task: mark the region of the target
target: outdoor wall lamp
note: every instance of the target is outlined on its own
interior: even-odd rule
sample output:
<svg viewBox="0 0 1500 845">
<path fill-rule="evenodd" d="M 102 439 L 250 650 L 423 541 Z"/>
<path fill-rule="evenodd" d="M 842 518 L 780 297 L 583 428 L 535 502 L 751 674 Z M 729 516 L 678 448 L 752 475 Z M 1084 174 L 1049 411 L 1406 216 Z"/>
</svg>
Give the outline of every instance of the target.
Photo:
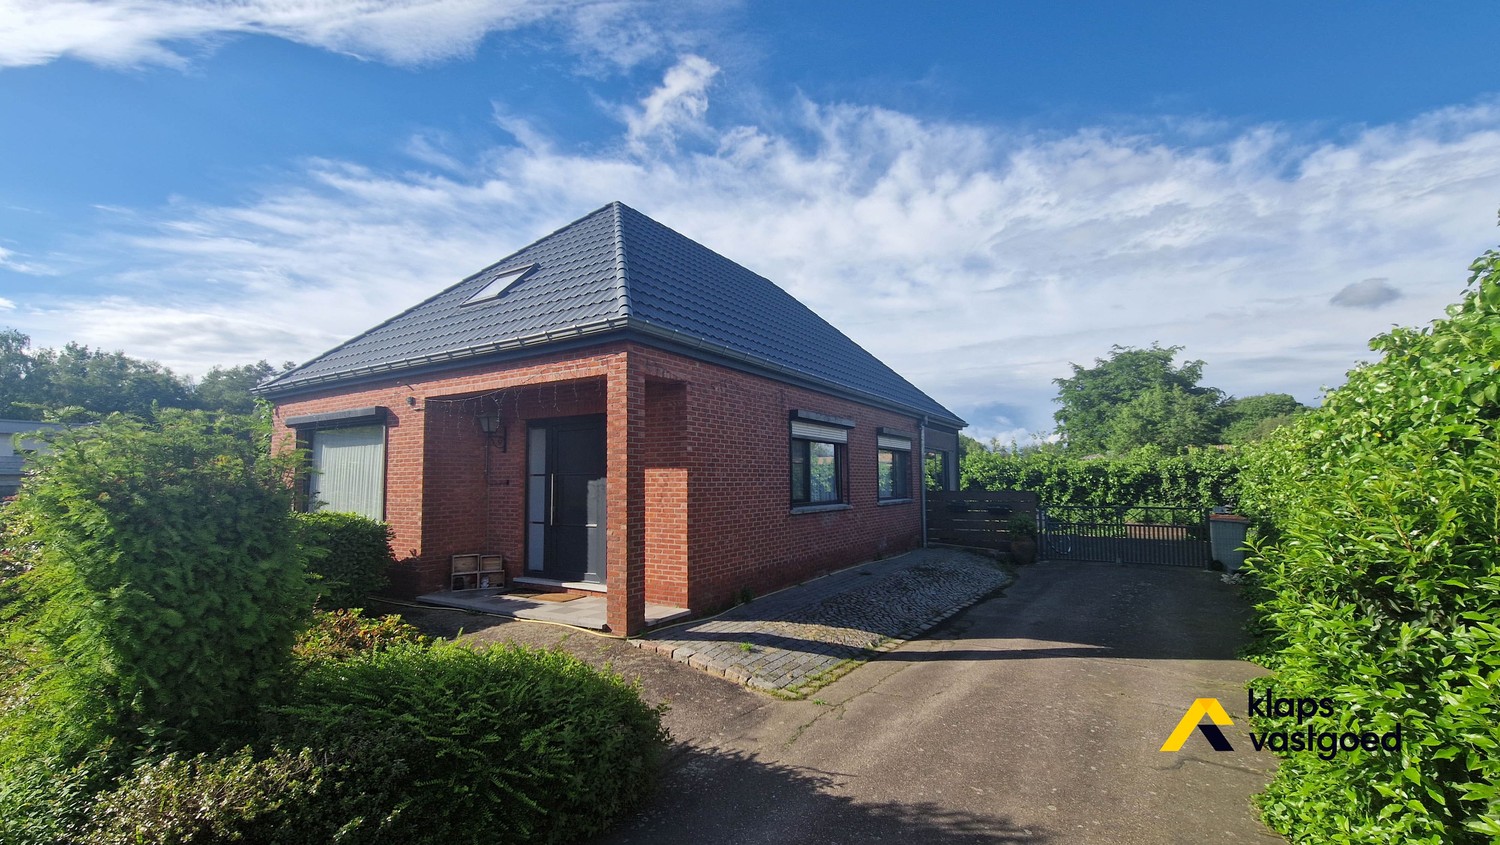
<svg viewBox="0 0 1500 845">
<path fill-rule="evenodd" d="M 490 414 L 477 416 L 478 426 L 492 441 L 498 433 L 501 452 L 507 451 L 507 440 L 508 430 L 503 421 L 498 414 Z"/>
</svg>

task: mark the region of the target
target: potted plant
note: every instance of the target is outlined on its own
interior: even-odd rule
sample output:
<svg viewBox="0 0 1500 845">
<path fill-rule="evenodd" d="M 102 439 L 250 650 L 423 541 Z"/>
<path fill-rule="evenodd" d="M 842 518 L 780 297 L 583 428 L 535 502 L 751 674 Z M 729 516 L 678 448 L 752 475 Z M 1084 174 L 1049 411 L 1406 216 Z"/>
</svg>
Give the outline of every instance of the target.
<svg viewBox="0 0 1500 845">
<path fill-rule="evenodd" d="M 1010 543 L 1012 559 L 1019 564 L 1030 564 L 1035 562 L 1037 546 L 1037 529 L 1034 517 L 1026 514 L 1016 514 L 1006 524 L 1006 532 Z"/>
</svg>

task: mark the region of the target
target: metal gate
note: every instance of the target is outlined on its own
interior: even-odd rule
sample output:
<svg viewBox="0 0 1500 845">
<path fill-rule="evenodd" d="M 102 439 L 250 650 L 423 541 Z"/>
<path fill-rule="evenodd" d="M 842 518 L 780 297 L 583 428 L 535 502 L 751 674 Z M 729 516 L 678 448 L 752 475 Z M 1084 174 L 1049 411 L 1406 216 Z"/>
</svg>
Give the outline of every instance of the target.
<svg viewBox="0 0 1500 845">
<path fill-rule="evenodd" d="M 1212 562 L 1207 512 L 1203 509 L 1138 506 L 1055 506 L 1043 508 L 1038 512 L 1040 557 L 1045 559 L 1141 563 L 1206 568 Z"/>
</svg>

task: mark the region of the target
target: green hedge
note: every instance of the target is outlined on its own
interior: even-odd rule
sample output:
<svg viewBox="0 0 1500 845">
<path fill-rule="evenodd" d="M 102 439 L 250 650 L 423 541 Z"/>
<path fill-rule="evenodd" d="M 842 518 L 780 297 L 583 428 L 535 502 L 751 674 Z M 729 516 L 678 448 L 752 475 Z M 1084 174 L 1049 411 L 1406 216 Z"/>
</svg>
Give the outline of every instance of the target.
<svg viewBox="0 0 1500 845">
<path fill-rule="evenodd" d="M 1327 396 L 1321 410 L 1307 414 L 1247 453 L 1242 508 L 1256 520 L 1262 537 L 1251 564 L 1269 598 L 1263 603 L 1278 696 L 1334 699 L 1341 727 L 1384 732 L 1400 726 L 1405 741 L 1401 753 L 1356 751 L 1325 760 L 1308 753 L 1287 754 L 1261 801 L 1266 821 L 1297 843 L 1483 843 L 1500 838 L 1500 548 L 1500 254 L 1490 252 L 1474 265 L 1469 293 L 1429 330 L 1398 329 L 1371 342 L 1383 359 L 1350 372 L 1348 384 Z"/>
<path fill-rule="evenodd" d="M 635 688 L 614 675 L 599 672 L 566 653 L 506 646 L 477 651 L 452 643 L 426 647 L 397 643 L 386 649 L 362 652 L 347 660 L 312 663 L 296 690 L 299 703 L 286 708 L 273 732 L 281 745 L 317 748 L 326 763 L 316 816 L 338 830 L 342 843 L 567 843 L 601 831 L 651 792 L 666 741 L 659 710 L 643 705 Z"/>
<path fill-rule="evenodd" d="M 463 843 L 571 841 L 603 829 L 651 789 L 665 743 L 659 711 L 642 704 L 636 689 L 567 655 L 507 648 L 478 652 L 450 644 L 433 645 L 398 619 L 365 620 L 355 611 L 313 615 L 314 590 L 303 558 L 316 546 L 327 600 L 347 604 L 375 588 L 391 558 L 385 526 L 346 514 L 291 515 L 293 461 L 268 457 L 261 433 L 210 415 L 164 410 L 151 425 L 120 417 L 59 434 L 17 501 L 2 510 L 6 554 L 0 572 L 0 842 L 33 845 L 218 842 Z"/>
<path fill-rule="evenodd" d="M 379 624 L 378 645 L 305 657 L 287 703 L 266 714 L 253 747 L 188 755 L 147 756 L 117 776 L 90 764 L 67 769 L 54 761 L 28 761 L 0 783 L 0 842 L 33 845 L 186 845 L 190 843 L 273 842 L 279 845 L 368 844 L 439 845 L 574 842 L 599 833 L 648 796 L 655 784 L 667 737 L 660 723 L 661 709 L 645 706 L 636 688 L 565 653 L 506 646 L 479 651 L 449 643 L 412 642 L 409 631 L 388 619 Z"/>
<path fill-rule="evenodd" d="M 383 523 L 350 513 L 320 511 L 295 514 L 298 541 L 309 556 L 308 570 L 320 577 L 318 605 L 326 609 L 360 606 L 368 596 L 384 588 L 388 582 L 388 571 L 395 561 L 391 550 L 392 530 Z"/>
<path fill-rule="evenodd" d="M 284 483 L 286 466 L 265 458 L 262 440 L 230 419 L 163 408 L 152 426 L 116 414 L 95 425 L 55 433 L 16 500 L 3 511 L 8 546 L 27 549 L 28 569 L 8 583 L 4 633 L 9 667 L 0 701 L 0 779 L 11 762 L 57 757 L 65 766 L 106 745 L 128 760 L 138 752 L 205 751 L 252 723 L 259 703 L 274 697 L 294 639 L 310 612 L 312 596 L 290 518 L 292 496 Z"/>
<path fill-rule="evenodd" d="M 997 452 L 969 452 L 961 460 L 961 485 L 966 489 L 1035 491 L 1044 505 L 1115 505 L 1124 504 L 1203 508 L 1234 503 L 1238 495 L 1238 463 L 1236 454 L 1231 450 L 1201 449 L 1174 456 L 1165 455 L 1158 449 L 1146 448 L 1118 457 L 1077 458 L 1058 451 L 1040 450 L 1017 453 Z"/>
</svg>

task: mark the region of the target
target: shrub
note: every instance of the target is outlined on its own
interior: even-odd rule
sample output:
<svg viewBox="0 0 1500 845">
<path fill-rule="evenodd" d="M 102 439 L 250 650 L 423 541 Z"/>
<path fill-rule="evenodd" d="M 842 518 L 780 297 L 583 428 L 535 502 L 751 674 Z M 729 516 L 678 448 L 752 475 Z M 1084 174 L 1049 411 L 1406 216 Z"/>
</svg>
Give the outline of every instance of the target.
<svg viewBox="0 0 1500 845">
<path fill-rule="evenodd" d="M 224 842 L 273 843 L 280 845 L 329 842 L 336 831 L 336 822 L 318 812 L 317 797 L 323 789 L 323 774 L 308 750 L 295 753 L 279 750 L 264 759 L 257 759 L 248 748 L 225 756 L 199 755 L 184 758 L 172 755 L 139 766 L 113 790 L 100 796 L 94 806 L 86 841 L 94 845 L 217 845 Z"/>
<path fill-rule="evenodd" d="M 390 544 L 393 534 L 387 525 L 352 513 L 320 512 L 295 514 L 298 540 L 309 556 L 309 570 L 320 577 L 318 605 L 326 609 L 354 607 L 362 604 L 366 597 L 385 587 L 389 568 L 395 563 Z"/>
<path fill-rule="evenodd" d="M 1334 698 L 1346 722 L 1380 733 L 1400 726 L 1404 737 L 1401 753 L 1355 751 L 1326 761 L 1307 753 L 1285 758 L 1261 802 L 1267 822 L 1298 842 L 1421 843 L 1481 843 L 1500 837 L 1500 554 L 1500 255 L 1491 252 L 1475 263 L 1467 295 L 1428 330 L 1398 329 L 1371 341 L 1383 359 L 1352 371 L 1345 386 L 1327 395 L 1322 409 L 1300 417 L 1247 454 L 1243 508 L 1257 520 L 1260 535 L 1252 565 L 1269 597 L 1260 607 L 1272 629 L 1278 695 Z"/>
<path fill-rule="evenodd" d="M 12 760 L 0 778 L 0 841 L 9 845 L 81 845 L 89 843 L 88 822 L 95 795 L 109 786 L 113 778 L 113 766 L 99 755 L 92 755 L 76 762 L 66 762 L 55 757 Z"/>
<path fill-rule="evenodd" d="M 1018 514 L 1007 520 L 1005 530 L 1008 535 L 1013 538 L 1035 539 L 1037 535 L 1037 525 L 1034 517 L 1027 515 Z"/>
<path fill-rule="evenodd" d="M 617 676 L 601 673 L 567 654 L 507 646 L 478 651 L 451 644 L 422 647 L 400 644 L 387 649 L 362 652 L 344 661 L 311 663 L 297 688 L 297 702 L 283 710 L 276 730 L 287 745 L 322 749 L 328 760 L 329 815 L 351 822 L 341 842 L 467 843 L 565 842 L 597 832 L 650 792 L 665 740 L 658 710 L 643 705 L 635 689 Z"/>
<path fill-rule="evenodd" d="M 313 625 L 299 635 L 293 654 L 304 660 L 339 660 L 349 658 L 364 652 L 389 648 L 399 643 L 422 644 L 427 639 L 414 627 L 395 614 L 373 619 L 363 616 L 361 609 L 343 609 L 329 612 L 320 611 L 315 614 Z"/>
<path fill-rule="evenodd" d="M 127 757 L 139 751 L 205 750 L 252 723 L 259 703 L 273 696 L 312 598 L 289 518 L 291 499 L 281 464 L 265 458 L 262 439 L 232 422 L 198 412 L 163 410 L 153 427 L 116 415 L 94 426 L 59 432 L 52 437 L 52 452 L 36 458 L 35 473 L 4 513 L 9 546 L 27 548 L 29 569 L 11 579 L 7 608 L 7 655 L 18 669 L 8 677 L 0 707 L 0 778 L 9 761 L 56 757 L 65 768 L 90 751 L 107 748 Z"/>
</svg>

